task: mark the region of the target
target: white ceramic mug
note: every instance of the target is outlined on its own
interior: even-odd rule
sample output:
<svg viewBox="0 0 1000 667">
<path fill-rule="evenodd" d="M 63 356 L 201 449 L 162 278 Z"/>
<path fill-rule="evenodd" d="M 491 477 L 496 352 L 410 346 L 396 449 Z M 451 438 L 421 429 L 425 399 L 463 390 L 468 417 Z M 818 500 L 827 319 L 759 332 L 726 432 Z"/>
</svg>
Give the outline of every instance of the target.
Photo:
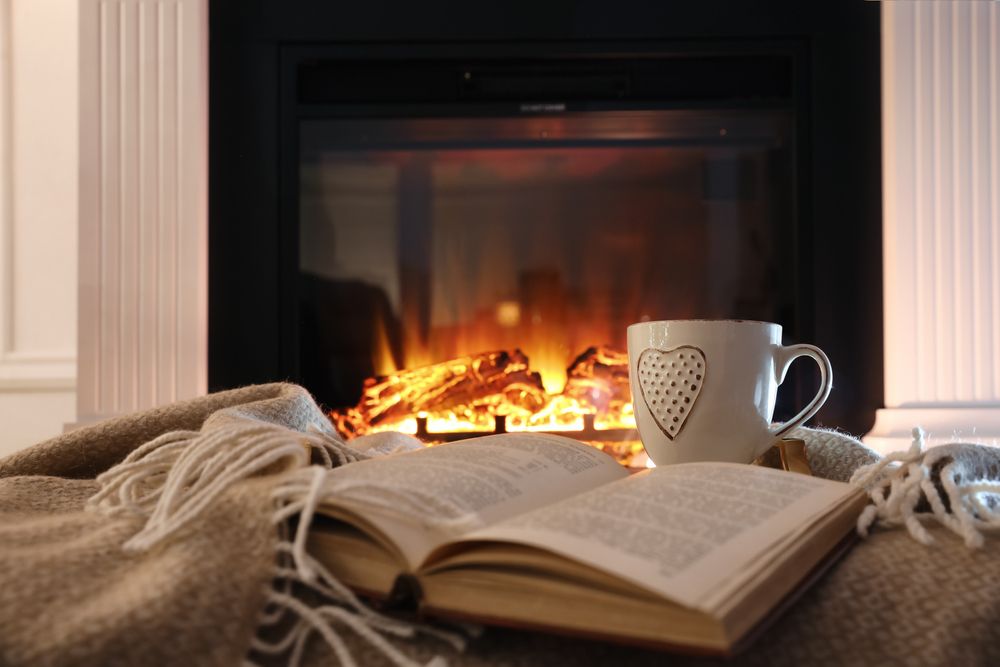
<svg viewBox="0 0 1000 667">
<path fill-rule="evenodd" d="M 748 463 L 766 451 L 777 439 L 815 414 L 826 400 L 832 387 L 832 368 L 827 356 L 816 346 L 801 344 L 782 347 L 782 328 L 779 324 L 739 320 L 681 320 L 636 323 L 627 328 L 630 379 L 636 422 L 645 450 L 656 465 L 709 460 Z M 793 360 L 803 356 L 813 358 L 820 368 L 821 380 L 816 396 L 793 418 L 782 424 L 771 425 L 777 390 Z"/>
</svg>

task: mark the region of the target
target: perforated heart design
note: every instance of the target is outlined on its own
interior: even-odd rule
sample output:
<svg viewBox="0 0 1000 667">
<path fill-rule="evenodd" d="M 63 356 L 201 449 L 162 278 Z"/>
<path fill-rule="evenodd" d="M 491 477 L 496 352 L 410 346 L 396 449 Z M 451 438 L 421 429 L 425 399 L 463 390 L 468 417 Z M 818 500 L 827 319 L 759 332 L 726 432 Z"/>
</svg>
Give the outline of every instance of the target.
<svg viewBox="0 0 1000 667">
<path fill-rule="evenodd" d="M 707 361 L 703 352 L 694 346 L 681 346 L 667 351 L 650 348 L 643 351 L 638 358 L 638 383 L 646 405 L 660 429 L 671 440 L 680 433 L 695 404 L 704 384 L 707 367 Z"/>
</svg>

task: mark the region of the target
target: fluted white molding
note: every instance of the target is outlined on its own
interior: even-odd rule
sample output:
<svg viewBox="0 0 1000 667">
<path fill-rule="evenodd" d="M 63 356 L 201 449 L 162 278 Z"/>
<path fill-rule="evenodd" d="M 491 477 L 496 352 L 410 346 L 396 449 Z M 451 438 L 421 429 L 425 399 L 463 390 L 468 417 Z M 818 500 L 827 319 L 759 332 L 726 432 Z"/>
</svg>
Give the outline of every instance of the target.
<svg viewBox="0 0 1000 667">
<path fill-rule="evenodd" d="M 80 7 L 81 125 L 78 420 L 83 423 L 202 394 L 207 388 L 207 0 L 83 0 Z"/>
<path fill-rule="evenodd" d="M 915 0 L 882 3 L 885 405 L 866 441 L 883 450 L 905 446 L 914 425 L 924 426 L 935 441 L 957 438 L 1000 443 L 1000 7 L 997 2 Z"/>
</svg>

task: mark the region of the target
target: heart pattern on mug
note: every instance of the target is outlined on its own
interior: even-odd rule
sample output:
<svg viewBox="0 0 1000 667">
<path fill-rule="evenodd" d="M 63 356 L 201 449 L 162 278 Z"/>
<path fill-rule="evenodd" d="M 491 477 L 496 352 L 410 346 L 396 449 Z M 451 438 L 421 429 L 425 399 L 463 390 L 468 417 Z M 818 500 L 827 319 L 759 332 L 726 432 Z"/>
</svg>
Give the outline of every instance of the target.
<svg viewBox="0 0 1000 667">
<path fill-rule="evenodd" d="M 671 440 L 680 433 L 703 387 L 707 368 L 707 361 L 703 352 L 696 347 L 684 345 L 670 350 L 646 349 L 640 355 L 637 363 L 638 383 L 647 407 L 662 431 Z"/>
</svg>

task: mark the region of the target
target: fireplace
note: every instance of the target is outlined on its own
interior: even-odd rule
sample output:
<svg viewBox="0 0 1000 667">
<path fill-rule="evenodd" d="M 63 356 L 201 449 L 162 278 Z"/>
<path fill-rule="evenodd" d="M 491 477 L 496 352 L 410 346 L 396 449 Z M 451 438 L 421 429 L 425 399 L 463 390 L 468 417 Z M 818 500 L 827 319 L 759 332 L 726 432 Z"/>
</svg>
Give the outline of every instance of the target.
<svg viewBox="0 0 1000 667">
<path fill-rule="evenodd" d="M 427 16 L 392 30 L 368 17 L 353 17 L 356 39 L 346 39 L 344 17 L 311 23 L 289 11 L 249 19 L 214 4 L 211 78 L 227 84 L 213 87 L 210 109 L 210 387 L 279 379 L 301 381 L 332 413 L 345 434 L 395 427 L 434 441 L 495 428 L 569 431 L 614 443 L 633 438 L 623 351 L 625 325 L 639 320 L 735 317 L 783 323 L 786 341 L 815 341 L 832 354 L 838 387 L 820 420 L 862 432 L 880 403 L 881 353 L 856 341 L 880 336 L 878 198 L 868 185 L 819 209 L 813 204 L 862 181 L 867 155 L 877 183 L 877 77 L 862 75 L 855 58 L 834 65 L 827 59 L 844 46 L 826 33 L 865 28 L 877 54 L 877 14 L 782 19 L 775 25 L 723 16 L 711 30 L 697 8 L 683 11 L 653 40 L 643 24 L 665 10 L 645 5 L 631 21 L 593 22 L 573 35 L 554 31 L 527 41 L 499 31 L 491 39 L 449 40 Z M 810 369 L 794 367 L 775 414 L 782 419 L 816 383 Z M 506 22 L 527 15 L 511 5 Z"/>
</svg>

